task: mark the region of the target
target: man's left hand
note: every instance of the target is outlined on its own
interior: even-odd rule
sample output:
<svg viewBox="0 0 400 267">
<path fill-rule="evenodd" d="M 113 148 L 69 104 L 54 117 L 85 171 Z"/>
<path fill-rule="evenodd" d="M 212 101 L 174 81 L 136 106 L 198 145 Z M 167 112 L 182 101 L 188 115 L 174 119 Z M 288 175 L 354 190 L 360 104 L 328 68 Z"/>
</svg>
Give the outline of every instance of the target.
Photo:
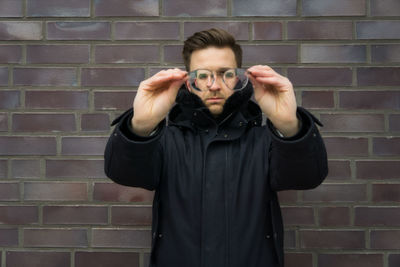
<svg viewBox="0 0 400 267">
<path fill-rule="evenodd" d="M 275 72 L 271 67 L 264 65 L 251 66 L 248 70 L 247 69 L 249 78 L 253 85 L 254 89 L 254 96 L 260 107 L 264 113 L 277 129 L 280 132 L 286 137 L 294 136 L 299 130 L 299 121 L 297 118 L 296 113 L 297 107 L 296 100 L 292 84 L 289 79 Z"/>
</svg>

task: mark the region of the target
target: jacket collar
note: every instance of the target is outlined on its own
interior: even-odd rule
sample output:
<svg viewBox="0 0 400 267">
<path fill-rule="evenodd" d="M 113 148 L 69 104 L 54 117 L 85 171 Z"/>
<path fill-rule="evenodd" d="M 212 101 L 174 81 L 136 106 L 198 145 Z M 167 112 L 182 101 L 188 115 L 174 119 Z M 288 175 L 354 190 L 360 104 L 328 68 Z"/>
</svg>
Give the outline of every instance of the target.
<svg viewBox="0 0 400 267">
<path fill-rule="evenodd" d="M 193 129 L 194 128 L 207 129 L 211 127 L 231 126 L 236 127 L 245 124 L 253 126 L 261 125 L 262 121 L 262 114 L 258 105 L 252 101 L 250 99 L 253 93 L 253 88 L 250 82 L 243 90 L 235 92 L 228 98 L 223 108 L 223 112 L 219 117 L 215 118 L 212 116 L 209 110 L 198 96 L 188 91 L 184 84 L 181 88 L 180 87 L 176 100 L 176 104 L 169 113 L 169 125 L 174 125 L 186 127 Z"/>
</svg>

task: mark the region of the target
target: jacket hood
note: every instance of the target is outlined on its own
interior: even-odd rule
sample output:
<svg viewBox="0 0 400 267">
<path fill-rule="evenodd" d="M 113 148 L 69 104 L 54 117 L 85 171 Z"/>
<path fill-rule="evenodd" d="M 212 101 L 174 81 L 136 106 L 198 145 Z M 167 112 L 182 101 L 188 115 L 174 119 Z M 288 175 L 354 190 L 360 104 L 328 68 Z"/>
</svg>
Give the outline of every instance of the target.
<svg viewBox="0 0 400 267">
<path fill-rule="evenodd" d="M 262 112 L 258 105 L 250 99 L 253 93 L 253 85 L 249 82 L 244 89 L 234 92 L 226 101 L 223 107 L 223 111 L 218 117 L 214 117 L 209 110 L 204 104 L 200 97 L 188 90 L 185 85 L 182 85 L 178 93 L 176 100 L 176 104 L 170 112 L 168 118 L 169 124 L 187 125 L 187 126 L 195 124 L 205 127 L 211 124 L 216 124 L 218 125 L 226 122 L 237 113 L 241 113 L 244 118 L 248 121 L 254 121 L 261 125 L 262 119 Z"/>
</svg>

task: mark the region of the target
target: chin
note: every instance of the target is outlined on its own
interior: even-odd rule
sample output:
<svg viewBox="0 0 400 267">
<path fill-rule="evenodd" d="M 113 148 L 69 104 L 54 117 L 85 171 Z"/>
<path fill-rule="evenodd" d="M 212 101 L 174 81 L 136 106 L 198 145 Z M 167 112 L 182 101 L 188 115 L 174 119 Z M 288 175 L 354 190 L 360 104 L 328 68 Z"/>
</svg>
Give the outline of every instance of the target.
<svg viewBox="0 0 400 267">
<path fill-rule="evenodd" d="M 209 106 L 210 113 L 215 117 L 219 116 L 222 112 L 223 110 L 222 106 Z"/>
</svg>

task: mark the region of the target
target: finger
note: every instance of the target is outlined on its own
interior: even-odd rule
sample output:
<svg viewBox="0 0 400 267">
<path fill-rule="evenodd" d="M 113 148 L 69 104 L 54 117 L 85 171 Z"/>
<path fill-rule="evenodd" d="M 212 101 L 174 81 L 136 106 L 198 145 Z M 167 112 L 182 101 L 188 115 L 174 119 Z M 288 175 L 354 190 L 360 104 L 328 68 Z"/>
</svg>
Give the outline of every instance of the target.
<svg viewBox="0 0 400 267">
<path fill-rule="evenodd" d="M 257 76 L 262 76 L 264 77 L 278 75 L 276 76 L 280 76 L 279 74 L 272 69 L 268 67 L 269 68 L 255 68 L 250 70 L 249 68 L 248 72 L 252 75 L 256 77 Z"/>
<path fill-rule="evenodd" d="M 256 77 L 256 81 L 258 81 L 258 82 L 266 85 L 270 85 L 277 89 L 278 90 L 284 92 L 282 91 L 287 91 L 287 90 L 284 85 L 282 81 L 283 80 L 278 77 L 274 76 L 270 77 Z"/>
</svg>

